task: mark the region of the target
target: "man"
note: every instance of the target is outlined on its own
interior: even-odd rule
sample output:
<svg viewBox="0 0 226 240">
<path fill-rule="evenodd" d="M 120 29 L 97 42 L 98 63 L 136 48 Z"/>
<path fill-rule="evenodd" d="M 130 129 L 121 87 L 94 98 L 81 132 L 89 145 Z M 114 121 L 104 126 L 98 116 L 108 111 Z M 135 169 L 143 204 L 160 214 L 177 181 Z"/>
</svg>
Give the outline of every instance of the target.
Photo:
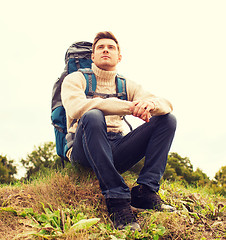
<svg viewBox="0 0 226 240">
<path fill-rule="evenodd" d="M 67 155 L 73 163 L 77 162 L 84 166 L 88 166 L 93 169 L 99 181 L 100 187 L 105 198 L 107 207 L 111 220 L 116 228 L 121 229 L 128 225 L 134 230 L 141 229 L 133 214 L 131 207 L 145 209 L 162 209 L 162 201 L 157 193 L 159 189 L 159 182 L 164 172 L 167 161 L 168 154 L 174 135 L 176 127 L 176 122 L 175 117 L 171 114 L 172 106 L 170 102 L 143 90 L 141 86 L 130 80 L 126 79 L 127 101 L 113 97 L 105 99 L 97 96 L 91 99 L 86 97 L 85 93 L 86 83 L 85 78 L 81 72 L 74 72 L 66 77 L 62 86 L 62 98 L 63 104 L 66 110 L 68 129 L 69 132 L 75 133 L 72 148 L 68 151 Z M 116 93 L 116 85 L 115 81 L 117 65 L 122 59 L 118 42 L 114 35 L 110 32 L 101 32 L 96 35 L 93 45 L 92 60 L 92 69 L 95 75 L 97 83 L 96 89 L 96 93 L 112 94 Z M 138 185 L 130 190 L 120 174 L 128 170 L 143 158 L 145 156 L 145 162 L 137 180 Z M 122 130 L 122 115 L 132 115 L 145 121 L 146 122 L 123 137 Z"/>
</svg>

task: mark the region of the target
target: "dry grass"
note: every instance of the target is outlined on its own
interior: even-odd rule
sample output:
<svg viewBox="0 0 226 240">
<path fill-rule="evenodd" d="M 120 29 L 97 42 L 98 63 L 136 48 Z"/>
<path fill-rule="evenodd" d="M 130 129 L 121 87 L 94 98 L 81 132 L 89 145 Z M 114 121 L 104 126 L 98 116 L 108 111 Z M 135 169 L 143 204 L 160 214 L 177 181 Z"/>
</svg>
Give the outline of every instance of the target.
<svg viewBox="0 0 226 240">
<path fill-rule="evenodd" d="M 90 209 L 99 209 L 95 212 L 106 212 L 103 203 L 103 198 L 100 192 L 98 182 L 94 176 L 90 176 L 88 172 L 82 177 L 77 178 L 71 177 L 68 174 L 54 173 L 49 176 L 36 180 L 29 184 L 21 184 L 17 186 L 5 186 L 0 189 L 0 208 L 12 208 L 19 212 L 26 208 L 33 208 L 34 212 L 42 213 L 42 207 L 41 203 L 48 207 L 49 203 L 55 209 L 63 208 L 67 206 L 70 206 L 74 208 L 78 208 L 86 214 L 87 212 L 91 217 Z M 25 221 L 11 212 L 4 211 L 0 211 L 0 239 L 12 239 L 20 233 L 24 231 L 31 230 L 26 225 L 26 219 Z M 88 175 L 89 181 L 86 180 Z M 88 204 L 90 208 L 86 208 Z"/>
<path fill-rule="evenodd" d="M 149 211 L 138 214 L 139 221 L 143 229 L 139 235 L 135 235 L 130 232 L 123 233 L 115 230 L 111 230 L 103 198 L 99 188 L 98 182 L 94 175 L 87 171 L 82 171 L 72 172 L 68 169 L 67 173 L 52 173 L 45 177 L 41 177 L 28 184 L 21 183 L 16 186 L 5 186 L 0 189 L 0 208 L 12 208 L 17 211 L 21 211 L 26 208 L 31 208 L 36 212 L 40 213 L 43 211 L 41 202 L 46 206 L 51 205 L 53 209 L 61 209 L 70 207 L 84 213 L 88 218 L 99 217 L 101 220 L 99 224 L 92 227 L 91 229 L 78 232 L 67 236 L 63 238 L 68 240 L 79 239 L 114 239 L 112 236 L 117 237 L 116 239 L 153 239 L 149 236 L 154 236 L 160 225 L 164 226 L 166 230 L 165 234 L 160 239 L 201 239 L 225 239 L 226 217 L 225 211 L 221 211 L 226 202 L 224 198 L 219 196 L 211 195 L 204 189 L 200 189 L 186 188 L 178 183 L 164 183 L 160 192 L 163 199 L 177 207 L 178 212 L 172 213 Z M 31 228 L 26 224 L 28 220 L 8 211 L 0 211 L 0 240 L 12 239 L 22 232 L 31 231 Z M 134 176 L 127 174 L 123 176 L 130 187 L 134 184 L 135 180 Z"/>
</svg>

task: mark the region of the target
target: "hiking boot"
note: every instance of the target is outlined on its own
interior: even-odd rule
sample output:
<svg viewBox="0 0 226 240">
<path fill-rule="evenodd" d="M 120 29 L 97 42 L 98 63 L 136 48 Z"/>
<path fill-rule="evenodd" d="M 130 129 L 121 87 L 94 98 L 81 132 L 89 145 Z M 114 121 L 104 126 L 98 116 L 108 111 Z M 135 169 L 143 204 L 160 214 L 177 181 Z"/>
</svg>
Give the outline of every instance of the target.
<svg viewBox="0 0 226 240">
<path fill-rule="evenodd" d="M 115 228 L 121 230 L 128 226 L 130 227 L 130 229 L 135 231 L 136 230 L 140 231 L 140 226 L 137 222 L 135 217 L 132 211 L 130 204 L 130 200 L 128 199 L 120 199 L 108 198 L 110 199 L 106 199 L 106 203 L 110 218 Z"/>
<path fill-rule="evenodd" d="M 160 211 L 165 210 L 171 212 L 175 211 L 176 209 L 173 207 L 165 203 L 156 192 L 151 191 L 148 186 L 143 185 L 139 185 L 137 186 L 132 188 L 131 193 L 131 205 L 134 210 L 142 211 L 146 209 L 152 209 Z"/>
</svg>

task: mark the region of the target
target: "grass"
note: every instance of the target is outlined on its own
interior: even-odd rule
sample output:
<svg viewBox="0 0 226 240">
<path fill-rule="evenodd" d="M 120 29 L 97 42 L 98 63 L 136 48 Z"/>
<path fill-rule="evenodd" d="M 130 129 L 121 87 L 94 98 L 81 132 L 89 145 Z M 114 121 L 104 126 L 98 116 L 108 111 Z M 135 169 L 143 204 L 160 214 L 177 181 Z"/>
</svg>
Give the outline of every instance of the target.
<svg viewBox="0 0 226 240">
<path fill-rule="evenodd" d="M 104 199 L 100 191 L 97 179 L 92 173 L 84 169 L 78 169 L 74 170 L 68 166 L 65 171 L 51 172 L 44 176 L 40 176 L 27 183 L 18 183 L 13 186 L 1 186 L 0 191 L 0 239 L 84 239 L 107 239 L 111 240 L 128 239 L 198 239 L 202 240 L 217 239 L 226 239 L 226 227 L 225 198 L 219 195 L 214 195 L 210 189 L 206 188 L 194 188 L 190 186 L 185 186 L 179 182 L 163 182 L 159 193 L 163 199 L 177 208 L 175 213 L 159 212 L 151 210 L 142 212 L 137 214 L 138 220 L 142 228 L 142 232 L 133 232 L 128 229 L 122 231 L 114 229 L 111 225 L 109 219 L 106 209 Z M 135 184 L 136 175 L 129 173 L 123 175 L 128 185 L 131 187 Z"/>
</svg>

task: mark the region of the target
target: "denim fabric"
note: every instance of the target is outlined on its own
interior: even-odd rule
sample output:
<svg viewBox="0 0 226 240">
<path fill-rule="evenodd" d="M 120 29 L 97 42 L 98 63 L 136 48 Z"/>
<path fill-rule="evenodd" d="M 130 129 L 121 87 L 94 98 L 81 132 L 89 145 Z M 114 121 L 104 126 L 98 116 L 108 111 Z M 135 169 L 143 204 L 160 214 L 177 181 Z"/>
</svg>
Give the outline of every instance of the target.
<svg viewBox="0 0 226 240">
<path fill-rule="evenodd" d="M 153 191 L 157 192 L 159 189 L 159 182 L 164 172 L 166 166 L 168 153 L 176 130 L 176 119 L 172 114 L 168 114 L 160 116 L 153 116 L 148 123 L 143 124 L 124 136 L 120 133 L 107 132 L 107 128 L 104 115 L 102 111 L 95 109 L 93 109 L 84 114 L 82 118 L 79 121 L 74 140 L 71 158 L 72 162 L 79 162 L 81 165 L 91 167 L 94 171 L 99 181 L 100 187 L 105 198 L 130 198 L 130 190 L 129 188 L 120 174 L 128 170 L 138 162 L 145 156 L 145 162 L 137 180 L 137 184 L 145 184 Z"/>
</svg>

